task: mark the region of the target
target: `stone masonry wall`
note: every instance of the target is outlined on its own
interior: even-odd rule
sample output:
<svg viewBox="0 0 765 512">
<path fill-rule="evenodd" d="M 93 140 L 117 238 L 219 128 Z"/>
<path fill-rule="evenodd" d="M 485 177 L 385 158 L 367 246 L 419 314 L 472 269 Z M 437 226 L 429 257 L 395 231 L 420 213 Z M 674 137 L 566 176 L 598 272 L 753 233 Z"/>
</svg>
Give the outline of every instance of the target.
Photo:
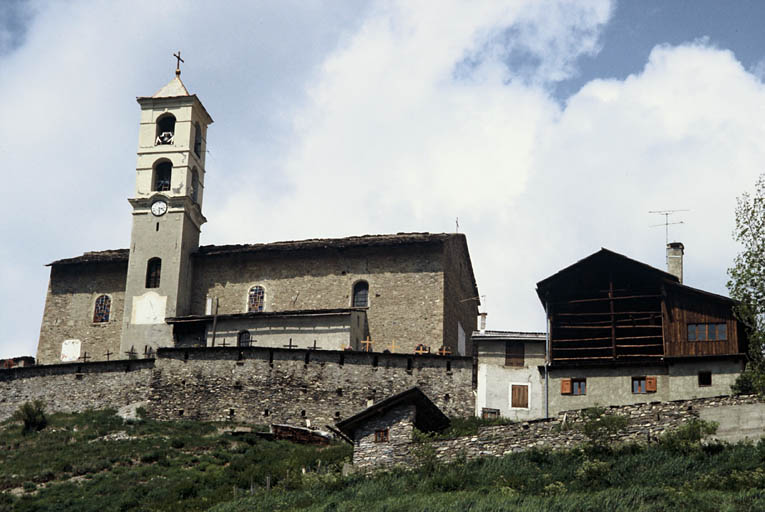
<svg viewBox="0 0 765 512">
<path fill-rule="evenodd" d="M 474 405 L 472 386 L 472 362 L 470 358 L 371 353 L 296 349 L 219 347 L 196 349 L 159 349 L 148 411 L 156 418 L 167 419 L 182 417 L 196 420 L 304 424 L 321 427 L 352 415 L 376 402 L 417 385 L 449 416 L 472 416 Z"/>
<path fill-rule="evenodd" d="M 191 314 L 204 314 L 207 296 L 219 299 L 219 314 L 246 313 L 248 292 L 252 286 L 259 285 L 265 288 L 265 311 L 350 308 L 352 290 L 355 283 L 364 279 L 369 285 L 368 325 L 375 351 L 387 350 L 412 354 L 417 343 L 439 347 L 443 339 L 444 285 L 441 243 L 399 247 L 375 247 L 338 250 L 334 249 L 277 253 L 197 256 L 194 261 L 194 285 Z"/>
<path fill-rule="evenodd" d="M 44 366 L 37 366 L 0 370 L 0 421 L 8 419 L 23 402 L 39 399 L 45 402 L 47 410 L 53 412 L 79 412 L 90 409 L 118 408 L 125 405 L 145 400 L 148 395 L 154 359 L 87 363 L 73 363 Z"/>
<path fill-rule="evenodd" d="M 394 466 L 406 462 L 410 455 L 410 446 L 413 433 L 416 410 L 415 405 L 402 405 L 393 409 L 369 422 L 355 433 L 353 457 L 353 464 L 362 467 L 373 461 L 376 466 Z M 375 442 L 375 431 L 388 428 L 389 438 L 387 442 Z"/>
<path fill-rule="evenodd" d="M 487 456 L 501 456 L 534 448 L 565 449 L 572 448 L 585 443 L 587 439 L 578 427 L 585 421 L 580 410 L 562 412 L 555 418 L 481 428 L 477 435 L 431 442 L 438 461 L 447 462 L 463 457 L 470 459 Z M 614 442 L 655 442 L 663 433 L 677 428 L 692 418 L 698 418 L 700 409 L 754 403 L 758 402 L 757 396 L 720 397 L 657 403 L 648 403 L 606 408 L 604 413 L 628 416 L 628 425 L 624 431 L 611 437 Z M 379 460 L 367 457 L 355 464 L 358 470 L 367 471 L 387 466 L 390 462 L 384 457 Z M 397 464 L 407 466 L 415 464 L 412 451 L 417 445 L 411 442 L 408 455 L 403 447 L 399 447 Z"/>
<path fill-rule="evenodd" d="M 118 355 L 123 318 L 126 271 L 126 264 L 97 263 L 97 264 L 64 265 L 51 267 L 51 273 L 41 327 L 37 353 L 37 364 L 53 364 L 60 363 L 62 341 L 69 339 L 79 339 L 81 343 L 81 354 L 87 352 L 91 360 L 105 360 L 107 350 L 112 353 L 111 360 L 125 355 Z M 95 301 L 102 293 L 111 297 L 111 311 L 109 321 L 104 323 L 93 323 Z"/>
<path fill-rule="evenodd" d="M 472 356 L 474 352 L 471 336 L 472 332 L 476 330 L 479 300 L 476 296 L 470 259 L 467 250 L 467 243 L 464 235 L 456 235 L 461 238 L 453 238 L 445 243 L 444 258 L 444 317 L 443 334 L 444 344 L 450 347 L 453 354 L 458 354 L 458 330 L 457 323 L 459 322 L 465 334 L 465 353 L 460 355 Z M 431 349 L 436 350 L 438 346 Z"/>
</svg>

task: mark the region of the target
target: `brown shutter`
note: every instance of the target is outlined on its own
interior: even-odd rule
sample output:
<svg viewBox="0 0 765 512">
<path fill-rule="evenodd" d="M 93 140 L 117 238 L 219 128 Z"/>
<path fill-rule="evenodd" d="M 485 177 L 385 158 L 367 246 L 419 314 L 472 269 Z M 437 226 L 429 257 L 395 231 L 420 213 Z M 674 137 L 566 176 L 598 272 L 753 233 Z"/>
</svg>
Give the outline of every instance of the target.
<svg viewBox="0 0 765 512">
<path fill-rule="evenodd" d="M 561 382 L 561 394 L 571 394 L 572 392 L 572 383 L 571 379 L 562 379 Z"/>
<path fill-rule="evenodd" d="M 657 390 L 657 381 L 656 377 L 653 377 L 650 376 L 646 377 L 646 392 L 656 392 Z"/>
<path fill-rule="evenodd" d="M 511 407 L 518 408 L 528 408 L 528 386 L 524 385 L 511 385 Z"/>
<path fill-rule="evenodd" d="M 525 353 L 524 346 L 525 346 L 523 342 L 513 342 L 507 341 L 505 345 L 506 352 L 505 365 L 515 367 L 523 367 L 525 363 L 524 360 Z"/>
</svg>

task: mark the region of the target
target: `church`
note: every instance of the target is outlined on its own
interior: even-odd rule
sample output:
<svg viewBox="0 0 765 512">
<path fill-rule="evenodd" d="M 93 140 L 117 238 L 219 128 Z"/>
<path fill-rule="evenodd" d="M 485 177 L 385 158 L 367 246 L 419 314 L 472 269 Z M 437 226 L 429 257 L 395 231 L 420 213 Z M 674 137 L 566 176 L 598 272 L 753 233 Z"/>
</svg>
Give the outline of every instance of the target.
<svg viewBox="0 0 765 512">
<path fill-rule="evenodd" d="M 152 96 L 138 98 L 140 113 L 135 192 L 129 200 L 133 212 L 130 248 L 92 252 L 50 263 L 50 277 L 37 351 L 37 364 L 150 358 L 162 347 L 270 347 L 403 353 L 426 352 L 472 356 L 471 334 L 476 328 L 479 296 L 464 233 L 403 233 L 241 245 L 199 246 L 200 232 L 206 220 L 203 211 L 207 131 L 213 120 L 197 96 L 188 92 L 176 67 L 175 77 Z"/>
</svg>

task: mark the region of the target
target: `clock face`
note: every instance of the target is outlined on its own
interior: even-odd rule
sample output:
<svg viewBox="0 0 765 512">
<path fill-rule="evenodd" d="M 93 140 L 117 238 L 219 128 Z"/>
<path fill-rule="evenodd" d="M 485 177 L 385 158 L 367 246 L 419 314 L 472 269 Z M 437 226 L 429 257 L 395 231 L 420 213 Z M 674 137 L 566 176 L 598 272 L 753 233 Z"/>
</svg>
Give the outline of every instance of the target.
<svg viewBox="0 0 765 512">
<path fill-rule="evenodd" d="M 151 210 L 152 214 L 156 216 L 160 216 L 164 215 L 167 211 L 168 207 L 166 202 L 160 200 L 152 203 Z"/>
</svg>

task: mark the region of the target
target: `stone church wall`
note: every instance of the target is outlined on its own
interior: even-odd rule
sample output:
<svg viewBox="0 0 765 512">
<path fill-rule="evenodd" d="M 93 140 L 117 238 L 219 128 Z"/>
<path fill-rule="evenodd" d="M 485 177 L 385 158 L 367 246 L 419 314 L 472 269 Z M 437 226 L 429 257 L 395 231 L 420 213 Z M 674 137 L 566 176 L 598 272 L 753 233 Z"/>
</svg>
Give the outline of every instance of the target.
<svg viewBox="0 0 765 512">
<path fill-rule="evenodd" d="M 237 422 L 306 424 L 307 420 L 314 426 L 333 425 L 335 421 L 355 414 L 373 403 L 414 386 L 418 386 L 449 416 L 469 416 L 473 414 L 474 400 L 472 389 L 472 362 L 470 358 L 332 351 L 321 351 L 256 348 L 208 348 L 204 349 L 160 349 L 148 409 L 152 415 L 160 419 L 186 418 L 213 421 L 233 420 Z"/>
<path fill-rule="evenodd" d="M 60 265 L 52 266 L 38 345 L 37 358 L 38 364 L 53 364 L 60 363 L 62 344 L 65 340 L 72 339 L 80 340 L 80 356 L 86 352 L 91 360 L 105 360 L 107 351 L 111 352 L 110 359 L 125 358 L 125 354 L 119 354 L 125 291 L 126 263 L 100 263 L 94 264 Z M 102 293 L 111 297 L 111 311 L 109 321 L 104 323 L 93 323 L 95 301 Z"/>
<path fill-rule="evenodd" d="M 454 355 L 458 353 L 459 325 L 465 338 L 464 356 L 473 356 L 473 345 L 470 339 L 472 332 L 476 330 L 479 300 L 476 296 L 471 265 L 466 243 L 466 241 L 452 238 L 445 243 L 444 257 L 444 313 L 443 334 L 444 344 L 450 347 Z"/>
<path fill-rule="evenodd" d="M 391 350 L 395 340 L 395 352 L 413 353 L 415 346 L 421 343 L 438 348 L 443 337 L 444 298 L 443 245 L 438 243 L 396 247 L 380 247 L 310 250 L 223 255 L 198 255 L 194 261 L 194 286 L 191 314 L 204 315 L 207 297 L 218 298 L 220 314 L 246 313 L 248 290 L 256 284 L 265 287 L 265 311 L 279 311 L 344 308 L 350 307 L 353 286 L 359 279 L 369 282 L 368 324 L 375 351 Z"/>
<path fill-rule="evenodd" d="M 88 409 L 118 408 L 125 405 L 145 400 L 148 395 L 154 364 L 154 359 L 102 362 L 78 364 L 74 363 L 42 366 L 37 366 L 0 370 L 0 421 L 8 419 L 23 402 L 40 399 L 46 403 L 46 410 L 53 412 L 81 412 Z"/>
</svg>

